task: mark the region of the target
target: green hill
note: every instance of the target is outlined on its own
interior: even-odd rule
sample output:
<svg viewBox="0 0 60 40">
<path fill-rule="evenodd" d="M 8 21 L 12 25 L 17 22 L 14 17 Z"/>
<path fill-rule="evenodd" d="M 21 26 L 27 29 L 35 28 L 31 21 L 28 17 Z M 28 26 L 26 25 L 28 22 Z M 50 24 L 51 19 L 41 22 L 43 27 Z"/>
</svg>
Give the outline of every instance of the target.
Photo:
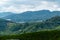
<svg viewBox="0 0 60 40">
<path fill-rule="evenodd" d="M 0 35 L 5 35 L 18 34 L 29 33 L 33 32 L 37 32 L 47 30 L 53 30 L 57 29 L 57 31 L 60 26 L 60 16 L 56 16 L 54 17 L 53 17 L 45 21 L 41 22 L 31 22 L 21 23 L 17 23 L 5 20 L 0 20 L 0 28 L 1 32 L 0 30 Z M 57 20 L 56 21 L 56 19 L 57 19 Z M 2 27 L 2 28 L 1 29 L 1 27 Z M 2 29 L 3 29 L 3 30 L 2 31 Z"/>
</svg>

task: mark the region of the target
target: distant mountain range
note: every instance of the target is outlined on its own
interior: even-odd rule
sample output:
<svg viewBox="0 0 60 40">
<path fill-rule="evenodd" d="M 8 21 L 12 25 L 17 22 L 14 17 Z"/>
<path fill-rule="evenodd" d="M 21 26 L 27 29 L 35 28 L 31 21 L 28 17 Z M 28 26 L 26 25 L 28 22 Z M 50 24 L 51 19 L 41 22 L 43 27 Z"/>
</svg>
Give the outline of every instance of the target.
<svg viewBox="0 0 60 40">
<path fill-rule="evenodd" d="M 10 12 L 1 12 L 0 14 L 0 18 L 10 15 L 14 14 Z"/>
<path fill-rule="evenodd" d="M 48 10 L 43 10 L 39 11 L 28 11 L 20 14 L 8 13 L 6 14 L 9 14 L 5 16 L 4 14 L 4 17 L 0 17 L 1 18 L 5 19 L 9 19 L 14 22 L 27 22 L 31 21 L 29 22 L 35 21 L 39 21 L 46 20 L 52 17 L 56 16 L 60 16 L 60 11 L 54 11 L 52 12 Z"/>
<path fill-rule="evenodd" d="M 7 12 L 3 13 L 1 13 L 3 17 L 1 17 L 0 15 L 0 35 L 4 35 L 13 34 L 19 34 L 24 33 L 35 32 L 43 30 L 54 30 L 58 29 L 56 30 L 60 29 L 60 11 L 55 11 L 51 12 L 48 10 L 42 10 L 40 11 L 33 11 L 35 12 L 30 11 L 19 14 L 15 14 L 10 12 L 5 13 Z M 25 23 L 20 23 L 20 22 L 24 22 Z M 3 14 L 7 13 L 6 14 L 6 15 Z M 5 16 L 3 16 L 3 15 L 4 15 Z M 8 19 L 9 19 L 9 20 L 8 21 Z"/>
</svg>

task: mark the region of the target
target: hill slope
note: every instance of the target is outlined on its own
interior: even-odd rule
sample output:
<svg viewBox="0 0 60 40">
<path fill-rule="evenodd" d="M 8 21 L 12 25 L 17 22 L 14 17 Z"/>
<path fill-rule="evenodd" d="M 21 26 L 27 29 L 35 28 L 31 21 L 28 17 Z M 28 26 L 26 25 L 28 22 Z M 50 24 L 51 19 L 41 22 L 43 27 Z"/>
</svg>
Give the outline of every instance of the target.
<svg viewBox="0 0 60 40">
<path fill-rule="evenodd" d="M 12 35 L 0 36 L 0 40 L 60 40 L 60 30 L 52 30 L 50 31 L 46 30 L 48 31 L 43 31 L 31 33 L 20 34 L 16 35 Z"/>
<path fill-rule="evenodd" d="M 1 22 L 3 25 L 4 23 L 4 27 L 2 24 L 4 30 L 5 31 L 3 31 L 1 32 L 2 36 L 3 34 L 8 35 L 13 34 L 17 34 L 26 33 L 35 32 L 47 30 L 57 30 L 55 29 L 60 30 L 58 29 L 60 26 L 60 16 L 56 16 L 52 18 L 42 22 L 32 22 L 22 23 L 18 23 L 12 22 L 14 23 L 9 22 L 8 23 L 6 22 L 5 24 L 3 20 L 3 24 L 2 21 Z M 56 19 L 57 19 L 57 20 L 56 21 Z M 1 25 L 1 24 L 0 23 L 0 25 Z M 2 28 L 1 27 L 1 29 L 2 29 Z M 6 28 L 6 29 L 5 30 L 5 28 Z M 3 33 L 2 35 L 2 33 L 3 32 Z"/>
</svg>

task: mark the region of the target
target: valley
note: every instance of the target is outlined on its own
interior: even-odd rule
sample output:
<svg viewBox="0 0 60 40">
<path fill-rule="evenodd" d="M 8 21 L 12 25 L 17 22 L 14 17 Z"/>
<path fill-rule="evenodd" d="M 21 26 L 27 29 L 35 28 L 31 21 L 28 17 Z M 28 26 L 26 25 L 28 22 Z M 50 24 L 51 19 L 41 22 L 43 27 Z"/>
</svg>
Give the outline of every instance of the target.
<svg viewBox="0 0 60 40">
<path fill-rule="evenodd" d="M 18 39 L 18 40 L 37 40 L 38 39 L 38 40 L 60 40 L 60 12 L 50 12 L 51 11 L 43 10 L 43 11 L 39 11 L 39 12 L 33 12 L 31 13 L 32 12 L 22 13 L 22 14 L 13 14 L 13 15 L 11 14 L 10 15 L 12 15 L 12 16 L 5 16 L 5 17 L 2 17 L 0 18 L 0 40 L 7 40 L 7 39 Z M 47 13 L 47 14 L 43 14 L 43 11 L 44 11 L 44 13 Z M 50 14 L 50 16 L 47 17 L 47 15 L 49 15 Z M 7 19 L 11 19 L 11 20 L 7 20 Z M 22 16 L 23 16 L 23 19 Z M 43 18 L 46 17 L 46 18 Z M 39 14 L 39 13 L 41 13 Z M 18 15 L 20 15 L 18 16 Z M 41 16 L 41 15 L 43 15 Z M 44 16 L 42 17 L 42 16 Z M 51 14 L 50 13 L 51 13 Z M 57 13 L 58 13 L 58 14 Z M 53 14 L 53 15 L 52 14 Z M 30 15 L 30 16 L 29 16 Z M 22 20 L 22 21 L 21 21 Z"/>
</svg>

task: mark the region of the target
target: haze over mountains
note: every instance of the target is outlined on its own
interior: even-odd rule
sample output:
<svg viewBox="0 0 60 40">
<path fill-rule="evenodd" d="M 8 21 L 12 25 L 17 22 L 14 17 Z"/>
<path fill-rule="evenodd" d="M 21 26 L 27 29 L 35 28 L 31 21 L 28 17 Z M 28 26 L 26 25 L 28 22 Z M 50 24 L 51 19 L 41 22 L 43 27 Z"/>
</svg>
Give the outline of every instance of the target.
<svg viewBox="0 0 60 40">
<path fill-rule="evenodd" d="M 13 14 L 14 13 L 8 12 L 1 12 L 0 14 L 0 18 Z"/>
<path fill-rule="evenodd" d="M 7 15 L 4 15 L 4 17 L 0 17 L 0 33 L 1 35 L 8 35 L 8 34 L 20 34 L 20 33 L 36 32 L 41 30 L 45 30 L 45 29 L 53 29 L 54 30 L 54 29 L 59 29 L 60 28 L 60 11 L 53 11 L 52 13 L 51 11 L 48 10 L 34 11 L 33 12 L 32 11 L 25 12 L 20 14 L 14 14 L 14 13 L 8 12 L 6 13 Z M 20 23 L 20 22 L 24 22 L 24 23 Z M 7 20 L 7 19 L 10 19 L 10 20 Z M 4 13 L 2 13 L 3 15 Z M 18 22 L 16 23 L 16 22 Z M 9 14 L 9 15 L 8 15 Z M 56 19 L 57 19 L 57 20 Z"/>
<path fill-rule="evenodd" d="M 4 19 L 0 19 L 0 35 L 5 35 L 15 34 L 19 34 L 23 33 L 21 34 L 25 33 L 36 32 L 43 30 L 41 31 L 50 30 L 60 30 L 60 16 L 56 16 L 54 17 L 53 17 L 45 21 L 39 22 L 33 22 L 21 23 L 17 23 L 9 21 Z M 56 19 L 57 19 L 57 20 L 56 21 Z"/>
<path fill-rule="evenodd" d="M 1 17 L 0 15 L 0 18 L 7 19 L 9 19 L 14 22 L 27 22 L 31 21 L 29 22 L 35 21 L 39 21 L 46 20 L 52 17 L 56 16 L 60 16 L 60 11 L 54 11 L 52 12 L 48 10 L 42 10 L 38 11 L 28 11 L 20 14 L 16 14 L 9 12 L 11 13 L 7 13 L 6 17 L 5 14 L 4 17 Z M 2 13 L 4 14 L 6 13 Z"/>
<path fill-rule="evenodd" d="M 0 40 L 60 40 L 60 0 L 0 0 Z"/>
</svg>

